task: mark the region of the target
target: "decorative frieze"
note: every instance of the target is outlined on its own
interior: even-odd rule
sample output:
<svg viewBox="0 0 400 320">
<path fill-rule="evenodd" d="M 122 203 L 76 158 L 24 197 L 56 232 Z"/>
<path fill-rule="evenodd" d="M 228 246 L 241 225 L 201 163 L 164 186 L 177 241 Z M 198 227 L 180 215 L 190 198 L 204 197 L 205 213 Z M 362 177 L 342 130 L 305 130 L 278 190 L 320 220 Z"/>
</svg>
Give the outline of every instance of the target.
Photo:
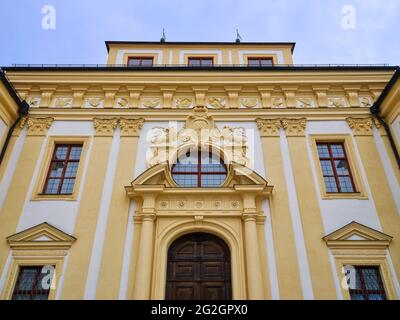
<svg viewBox="0 0 400 320">
<path fill-rule="evenodd" d="M 262 137 L 280 136 L 279 131 L 279 130 L 282 126 L 281 121 L 278 119 L 262 119 L 258 118 L 260 119 L 256 119 L 257 126 L 260 131 L 261 138 Z"/>
<path fill-rule="evenodd" d="M 29 117 L 27 121 L 26 121 L 28 129 L 27 135 L 32 136 L 45 136 L 47 133 L 47 131 L 51 126 L 54 120 L 52 117 L 40 118 L 33 118 Z"/>
<path fill-rule="evenodd" d="M 222 109 L 226 108 L 226 102 L 224 98 L 216 97 L 211 97 L 207 99 L 209 100 L 208 101 L 207 105 L 209 108 Z"/>
<path fill-rule="evenodd" d="M 241 88 L 240 86 L 231 86 L 229 87 L 225 87 L 225 90 L 228 95 L 229 101 L 229 107 L 235 109 L 239 107 L 239 95 Z"/>
<path fill-rule="evenodd" d="M 287 138 L 288 137 L 298 137 L 305 136 L 306 122 L 306 118 L 293 119 L 289 119 L 286 118 L 282 119 L 282 125 L 285 130 Z"/>
<path fill-rule="evenodd" d="M 314 99 L 310 97 L 298 97 L 296 100 L 296 107 L 299 108 L 313 108 L 314 106 Z"/>
<path fill-rule="evenodd" d="M 59 108 L 70 107 L 72 106 L 72 98 L 66 97 L 56 97 L 54 102 L 54 106 Z"/>
<path fill-rule="evenodd" d="M 275 97 L 273 98 L 272 99 L 272 107 L 275 108 L 282 108 L 286 107 L 284 105 L 284 99 L 281 97 Z"/>
<path fill-rule="evenodd" d="M 114 131 L 118 123 L 118 119 L 116 118 L 107 119 L 105 118 L 93 118 L 93 123 L 95 131 L 95 136 L 108 136 L 112 137 L 114 133 Z"/>
<path fill-rule="evenodd" d="M 160 98 L 143 98 L 142 101 L 142 107 L 147 108 L 156 108 L 160 106 Z"/>
<path fill-rule="evenodd" d="M 371 98 L 369 97 L 363 96 L 365 97 L 361 97 L 359 98 L 360 106 L 362 107 L 369 108 L 371 107 L 373 103 Z"/>
<path fill-rule="evenodd" d="M 96 97 L 93 97 L 85 99 L 85 107 L 90 108 L 99 108 L 103 107 L 104 103 L 104 100 L 102 98 Z"/>
<path fill-rule="evenodd" d="M 121 136 L 125 136 L 138 137 L 140 136 L 140 130 L 143 126 L 144 122 L 144 118 L 135 119 L 131 119 L 121 118 L 119 122 L 121 130 Z"/>
<path fill-rule="evenodd" d="M 120 97 L 116 99 L 116 107 L 119 108 L 128 108 L 129 106 L 129 99 L 124 97 Z"/>
<path fill-rule="evenodd" d="M 240 101 L 241 106 L 245 108 L 257 108 L 259 105 L 259 100 L 256 98 L 242 98 Z"/>
<path fill-rule="evenodd" d="M 352 130 L 354 135 L 357 136 L 369 136 L 373 135 L 372 127 L 373 123 L 373 122 L 372 118 L 347 118 L 346 120 L 349 126 Z"/>
<path fill-rule="evenodd" d="M 206 94 L 209 88 L 208 86 L 194 86 L 193 89 L 195 96 L 195 102 L 196 106 L 205 106 L 206 104 Z"/>
<path fill-rule="evenodd" d="M 167 87 L 162 87 L 160 88 L 163 96 L 163 108 L 172 108 L 173 106 L 173 100 L 174 92 L 176 91 L 176 87 L 166 86 Z"/>
<path fill-rule="evenodd" d="M 175 107 L 178 108 L 191 108 L 193 105 L 193 100 L 192 98 L 188 98 L 184 97 L 186 98 L 179 98 L 175 100 Z"/>
<path fill-rule="evenodd" d="M 261 98 L 262 107 L 265 108 L 271 108 L 272 106 L 272 100 L 271 96 L 274 89 L 274 86 L 259 86 L 257 88 L 260 94 Z"/>
<path fill-rule="evenodd" d="M 296 106 L 296 96 L 297 86 L 282 86 L 281 88 L 285 96 L 286 104 L 287 107 L 290 108 L 295 108 Z"/>
<path fill-rule="evenodd" d="M 144 87 L 142 86 L 127 86 L 127 88 L 129 92 L 129 106 L 132 108 L 139 108 L 140 102 L 140 98 L 141 94 L 144 89 Z"/>
<path fill-rule="evenodd" d="M 49 107 L 51 103 L 53 92 L 54 91 L 43 91 L 41 94 L 40 107 Z"/>
<path fill-rule="evenodd" d="M 38 107 L 40 106 L 40 102 L 41 98 L 37 96 L 32 96 L 34 97 L 29 97 L 27 100 L 28 103 L 30 107 Z"/>
<path fill-rule="evenodd" d="M 346 103 L 346 101 L 344 97 L 329 97 L 328 100 L 328 106 L 332 108 L 342 108 L 347 106 Z"/>
</svg>

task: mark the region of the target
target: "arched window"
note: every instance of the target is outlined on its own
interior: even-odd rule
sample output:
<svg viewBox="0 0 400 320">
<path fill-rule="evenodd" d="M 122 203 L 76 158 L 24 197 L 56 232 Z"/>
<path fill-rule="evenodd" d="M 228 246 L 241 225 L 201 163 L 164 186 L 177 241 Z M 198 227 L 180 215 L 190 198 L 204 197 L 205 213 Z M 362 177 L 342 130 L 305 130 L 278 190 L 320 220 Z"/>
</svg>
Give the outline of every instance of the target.
<svg viewBox="0 0 400 320">
<path fill-rule="evenodd" d="M 186 187 L 217 187 L 222 185 L 227 176 L 227 169 L 220 157 L 216 155 L 210 150 L 205 151 L 200 149 L 193 150 L 189 150 L 178 158 L 176 163 L 172 166 L 172 176 L 174 180 L 179 186 Z"/>
</svg>

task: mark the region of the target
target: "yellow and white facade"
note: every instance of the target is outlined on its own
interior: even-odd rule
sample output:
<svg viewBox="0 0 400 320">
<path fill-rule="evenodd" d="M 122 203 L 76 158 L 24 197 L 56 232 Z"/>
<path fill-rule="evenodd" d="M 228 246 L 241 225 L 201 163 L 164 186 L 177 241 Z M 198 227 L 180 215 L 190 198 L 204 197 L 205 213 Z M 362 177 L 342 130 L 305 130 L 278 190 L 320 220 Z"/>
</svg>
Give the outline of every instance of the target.
<svg viewBox="0 0 400 320">
<path fill-rule="evenodd" d="M 400 299 L 400 171 L 386 131 L 370 110 L 392 77 L 395 67 L 340 67 L 295 66 L 292 59 L 293 43 L 205 43 L 107 42 L 109 54 L 106 66 L 6 67 L 7 76 L 21 98 L 30 104 L 29 115 L 21 118 L 12 133 L 0 170 L 0 299 L 12 299 L 21 266 L 55 265 L 55 274 L 48 298 L 53 299 L 166 299 L 169 248 L 176 239 L 191 233 L 213 234 L 223 240 L 230 251 L 231 299 L 350 299 L 349 291 L 343 285 L 343 267 L 347 265 L 378 267 L 387 299 Z M 227 169 L 226 177 L 219 187 L 208 188 L 179 186 L 170 171 L 177 160 L 189 148 L 211 148 L 220 154 Z M 73 191 L 67 194 L 45 194 L 44 189 L 54 149 L 57 144 L 80 144 L 82 148 Z M 317 146 L 321 142 L 341 143 L 345 148 L 355 192 L 327 192 Z M 398 149 L 400 145 L 399 106 L 399 81 L 381 105 L 381 112 L 390 124 Z M 10 126 L 17 118 L 17 108 L 0 86 L 0 141 L 4 141 Z M 212 57 L 213 67 L 188 67 L 189 58 Z M 131 57 L 152 59 L 152 67 L 126 66 Z M 271 59 L 272 67 L 248 67 L 249 58 Z"/>
</svg>

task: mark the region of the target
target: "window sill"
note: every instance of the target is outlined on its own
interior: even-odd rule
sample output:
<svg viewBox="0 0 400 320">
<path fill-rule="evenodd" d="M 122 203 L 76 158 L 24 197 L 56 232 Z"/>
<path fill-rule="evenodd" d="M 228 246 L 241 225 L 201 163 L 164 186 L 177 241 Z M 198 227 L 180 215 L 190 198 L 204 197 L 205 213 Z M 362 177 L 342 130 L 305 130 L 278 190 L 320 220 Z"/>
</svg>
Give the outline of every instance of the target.
<svg viewBox="0 0 400 320">
<path fill-rule="evenodd" d="M 328 193 L 324 192 L 322 195 L 322 199 L 324 200 L 328 200 L 347 199 L 368 200 L 368 196 L 365 194 L 360 192 L 348 193 Z"/>
<path fill-rule="evenodd" d="M 61 201 L 75 201 L 78 199 L 77 198 L 76 194 L 36 194 L 32 197 L 31 201 L 54 201 L 52 200 Z"/>
</svg>

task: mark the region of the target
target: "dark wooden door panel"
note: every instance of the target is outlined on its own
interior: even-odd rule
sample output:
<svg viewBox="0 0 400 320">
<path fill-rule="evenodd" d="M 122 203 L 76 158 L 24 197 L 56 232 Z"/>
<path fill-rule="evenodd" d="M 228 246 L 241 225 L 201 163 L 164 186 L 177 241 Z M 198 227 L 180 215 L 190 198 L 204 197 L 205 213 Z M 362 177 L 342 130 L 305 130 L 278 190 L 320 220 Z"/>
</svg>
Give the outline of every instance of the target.
<svg viewBox="0 0 400 320">
<path fill-rule="evenodd" d="M 212 261 L 208 261 L 206 262 L 202 262 L 200 266 L 201 267 L 200 271 L 200 275 L 201 279 L 208 280 L 213 280 L 220 281 L 226 278 L 225 271 L 225 262 L 216 261 L 216 262 Z"/>
<path fill-rule="evenodd" d="M 171 285 L 171 287 L 170 296 L 166 298 L 168 299 L 175 300 L 195 300 L 199 299 L 199 288 L 198 284 L 191 282 L 179 282 Z"/>
<path fill-rule="evenodd" d="M 226 244 L 220 239 L 212 235 L 203 233 L 194 233 L 182 237 L 176 240 L 171 246 L 168 253 L 168 264 L 166 294 L 166 299 L 181 299 L 183 300 L 200 299 L 227 300 L 231 298 L 230 252 Z"/>
</svg>

